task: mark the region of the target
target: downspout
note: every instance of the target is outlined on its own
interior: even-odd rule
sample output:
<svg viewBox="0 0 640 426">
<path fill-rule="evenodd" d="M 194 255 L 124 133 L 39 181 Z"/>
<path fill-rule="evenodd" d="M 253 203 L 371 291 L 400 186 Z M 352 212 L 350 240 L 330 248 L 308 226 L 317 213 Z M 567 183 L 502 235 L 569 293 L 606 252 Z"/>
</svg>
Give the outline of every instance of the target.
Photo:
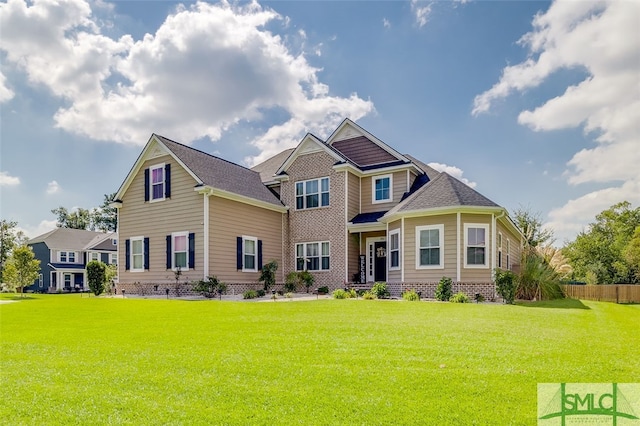
<svg viewBox="0 0 640 426">
<path fill-rule="evenodd" d="M 345 228 L 344 233 L 345 255 L 345 271 L 344 282 L 345 284 L 349 282 L 349 232 L 347 228 L 348 218 L 348 175 L 346 169 L 344 172 L 344 226 Z"/>
<path fill-rule="evenodd" d="M 492 215 L 492 255 L 491 257 L 492 261 L 491 266 L 492 264 L 491 271 L 491 279 L 495 282 L 496 255 L 497 245 L 497 220 L 501 218 L 506 214 L 504 209 L 497 218 L 493 212 Z"/>
<path fill-rule="evenodd" d="M 461 246 L 460 248 L 461 242 L 461 214 L 458 210 L 457 215 L 457 226 L 456 233 L 457 231 L 456 241 L 457 239 L 456 246 L 456 282 L 461 282 Z"/>
<path fill-rule="evenodd" d="M 204 198 L 203 213 L 203 267 L 203 280 L 207 280 L 207 276 L 209 275 L 209 229 L 210 223 L 209 202 L 209 198 L 211 194 L 211 191 L 207 191 L 203 193 Z"/>
</svg>

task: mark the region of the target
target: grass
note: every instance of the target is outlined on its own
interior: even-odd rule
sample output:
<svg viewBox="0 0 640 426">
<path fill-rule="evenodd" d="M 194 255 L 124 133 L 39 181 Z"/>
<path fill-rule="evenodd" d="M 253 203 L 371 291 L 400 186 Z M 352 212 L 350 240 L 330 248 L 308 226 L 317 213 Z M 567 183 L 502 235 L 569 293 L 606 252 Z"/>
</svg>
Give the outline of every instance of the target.
<svg viewBox="0 0 640 426">
<path fill-rule="evenodd" d="M 537 382 L 634 382 L 640 377 L 639 336 L 640 306 L 570 300 L 511 306 L 503 305 L 347 300 L 259 303 L 100 298 L 72 295 L 34 295 L 14 303 L 0 305 L 0 328 L 1 350 L 0 423 L 13 424 L 419 424 L 536 424 Z"/>
</svg>

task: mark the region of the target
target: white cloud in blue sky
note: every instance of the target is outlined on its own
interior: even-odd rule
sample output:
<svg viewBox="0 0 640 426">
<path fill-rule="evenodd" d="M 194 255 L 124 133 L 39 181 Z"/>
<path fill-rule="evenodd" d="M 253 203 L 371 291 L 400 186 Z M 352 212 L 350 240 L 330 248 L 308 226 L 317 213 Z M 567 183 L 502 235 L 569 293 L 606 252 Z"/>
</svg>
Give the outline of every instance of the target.
<svg viewBox="0 0 640 426">
<path fill-rule="evenodd" d="M 50 210 L 61 205 L 90 208 L 102 203 L 103 194 L 115 192 L 152 132 L 241 163 L 253 164 L 297 143 L 307 131 L 325 138 L 344 117 L 349 117 L 395 148 L 448 171 L 511 211 L 524 204 L 542 212 L 561 240 L 572 237 L 607 206 L 624 199 L 640 205 L 639 141 L 640 103 L 640 40 L 637 36 L 638 2 L 617 1 L 515 2 L 309 2 L 217 3 L 59 0 L 10 0 L 0 5 L 0 105 L 2 116 L 0 173 L 2 218 L 16 219 L 31 237 L 54 223 Z M 50 194 L 35 204 L 44 186 Z"/>
</svg>

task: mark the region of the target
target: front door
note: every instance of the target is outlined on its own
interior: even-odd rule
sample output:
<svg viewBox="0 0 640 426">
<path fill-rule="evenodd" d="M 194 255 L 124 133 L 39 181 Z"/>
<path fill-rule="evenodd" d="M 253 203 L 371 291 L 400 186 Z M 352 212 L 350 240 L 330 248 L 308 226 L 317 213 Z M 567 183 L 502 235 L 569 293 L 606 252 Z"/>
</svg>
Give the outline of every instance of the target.
<svg viewBox="0 0 640 426">
<path fill-rule="evenodd" d="M 387 258 L 386 241 L 374 242 L 374 254 L 375 258 L 374 263 L 374 280 L 377 282 L 386 282 L 386 274 Z"/>
</svg>

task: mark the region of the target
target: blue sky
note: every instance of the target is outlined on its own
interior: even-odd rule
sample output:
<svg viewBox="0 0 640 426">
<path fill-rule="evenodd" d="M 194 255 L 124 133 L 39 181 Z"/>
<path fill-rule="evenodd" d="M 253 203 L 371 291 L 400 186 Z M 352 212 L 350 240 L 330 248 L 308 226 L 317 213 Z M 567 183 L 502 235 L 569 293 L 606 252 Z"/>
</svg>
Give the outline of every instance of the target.
<svg viewBox="0 0 640 426">
<path fill-rule="evenodd" d="M 307 131 L 324 138 L 347 116 L 396 149 L 415 156 L 459 178 L 512 212 L 521 207 L 537 212 L 555 232 L 558 244 L 574 238 L 600 211 L 623 199 L 640 206 L 640 3 L 636 1 L 434 1 L 291 1 L 212 3 L 154 1 L 10 0 L 0 3 L 0 192 L 0 217 L 16 221 L 31 238 L 55 227 L 55 218 L 50 210 L 59 206 L 91 208 L 101 204 L 104 194 L 116 192 L 152 132 L 244 165 L 252 165 L 299 142 Z"/>
</svg>

